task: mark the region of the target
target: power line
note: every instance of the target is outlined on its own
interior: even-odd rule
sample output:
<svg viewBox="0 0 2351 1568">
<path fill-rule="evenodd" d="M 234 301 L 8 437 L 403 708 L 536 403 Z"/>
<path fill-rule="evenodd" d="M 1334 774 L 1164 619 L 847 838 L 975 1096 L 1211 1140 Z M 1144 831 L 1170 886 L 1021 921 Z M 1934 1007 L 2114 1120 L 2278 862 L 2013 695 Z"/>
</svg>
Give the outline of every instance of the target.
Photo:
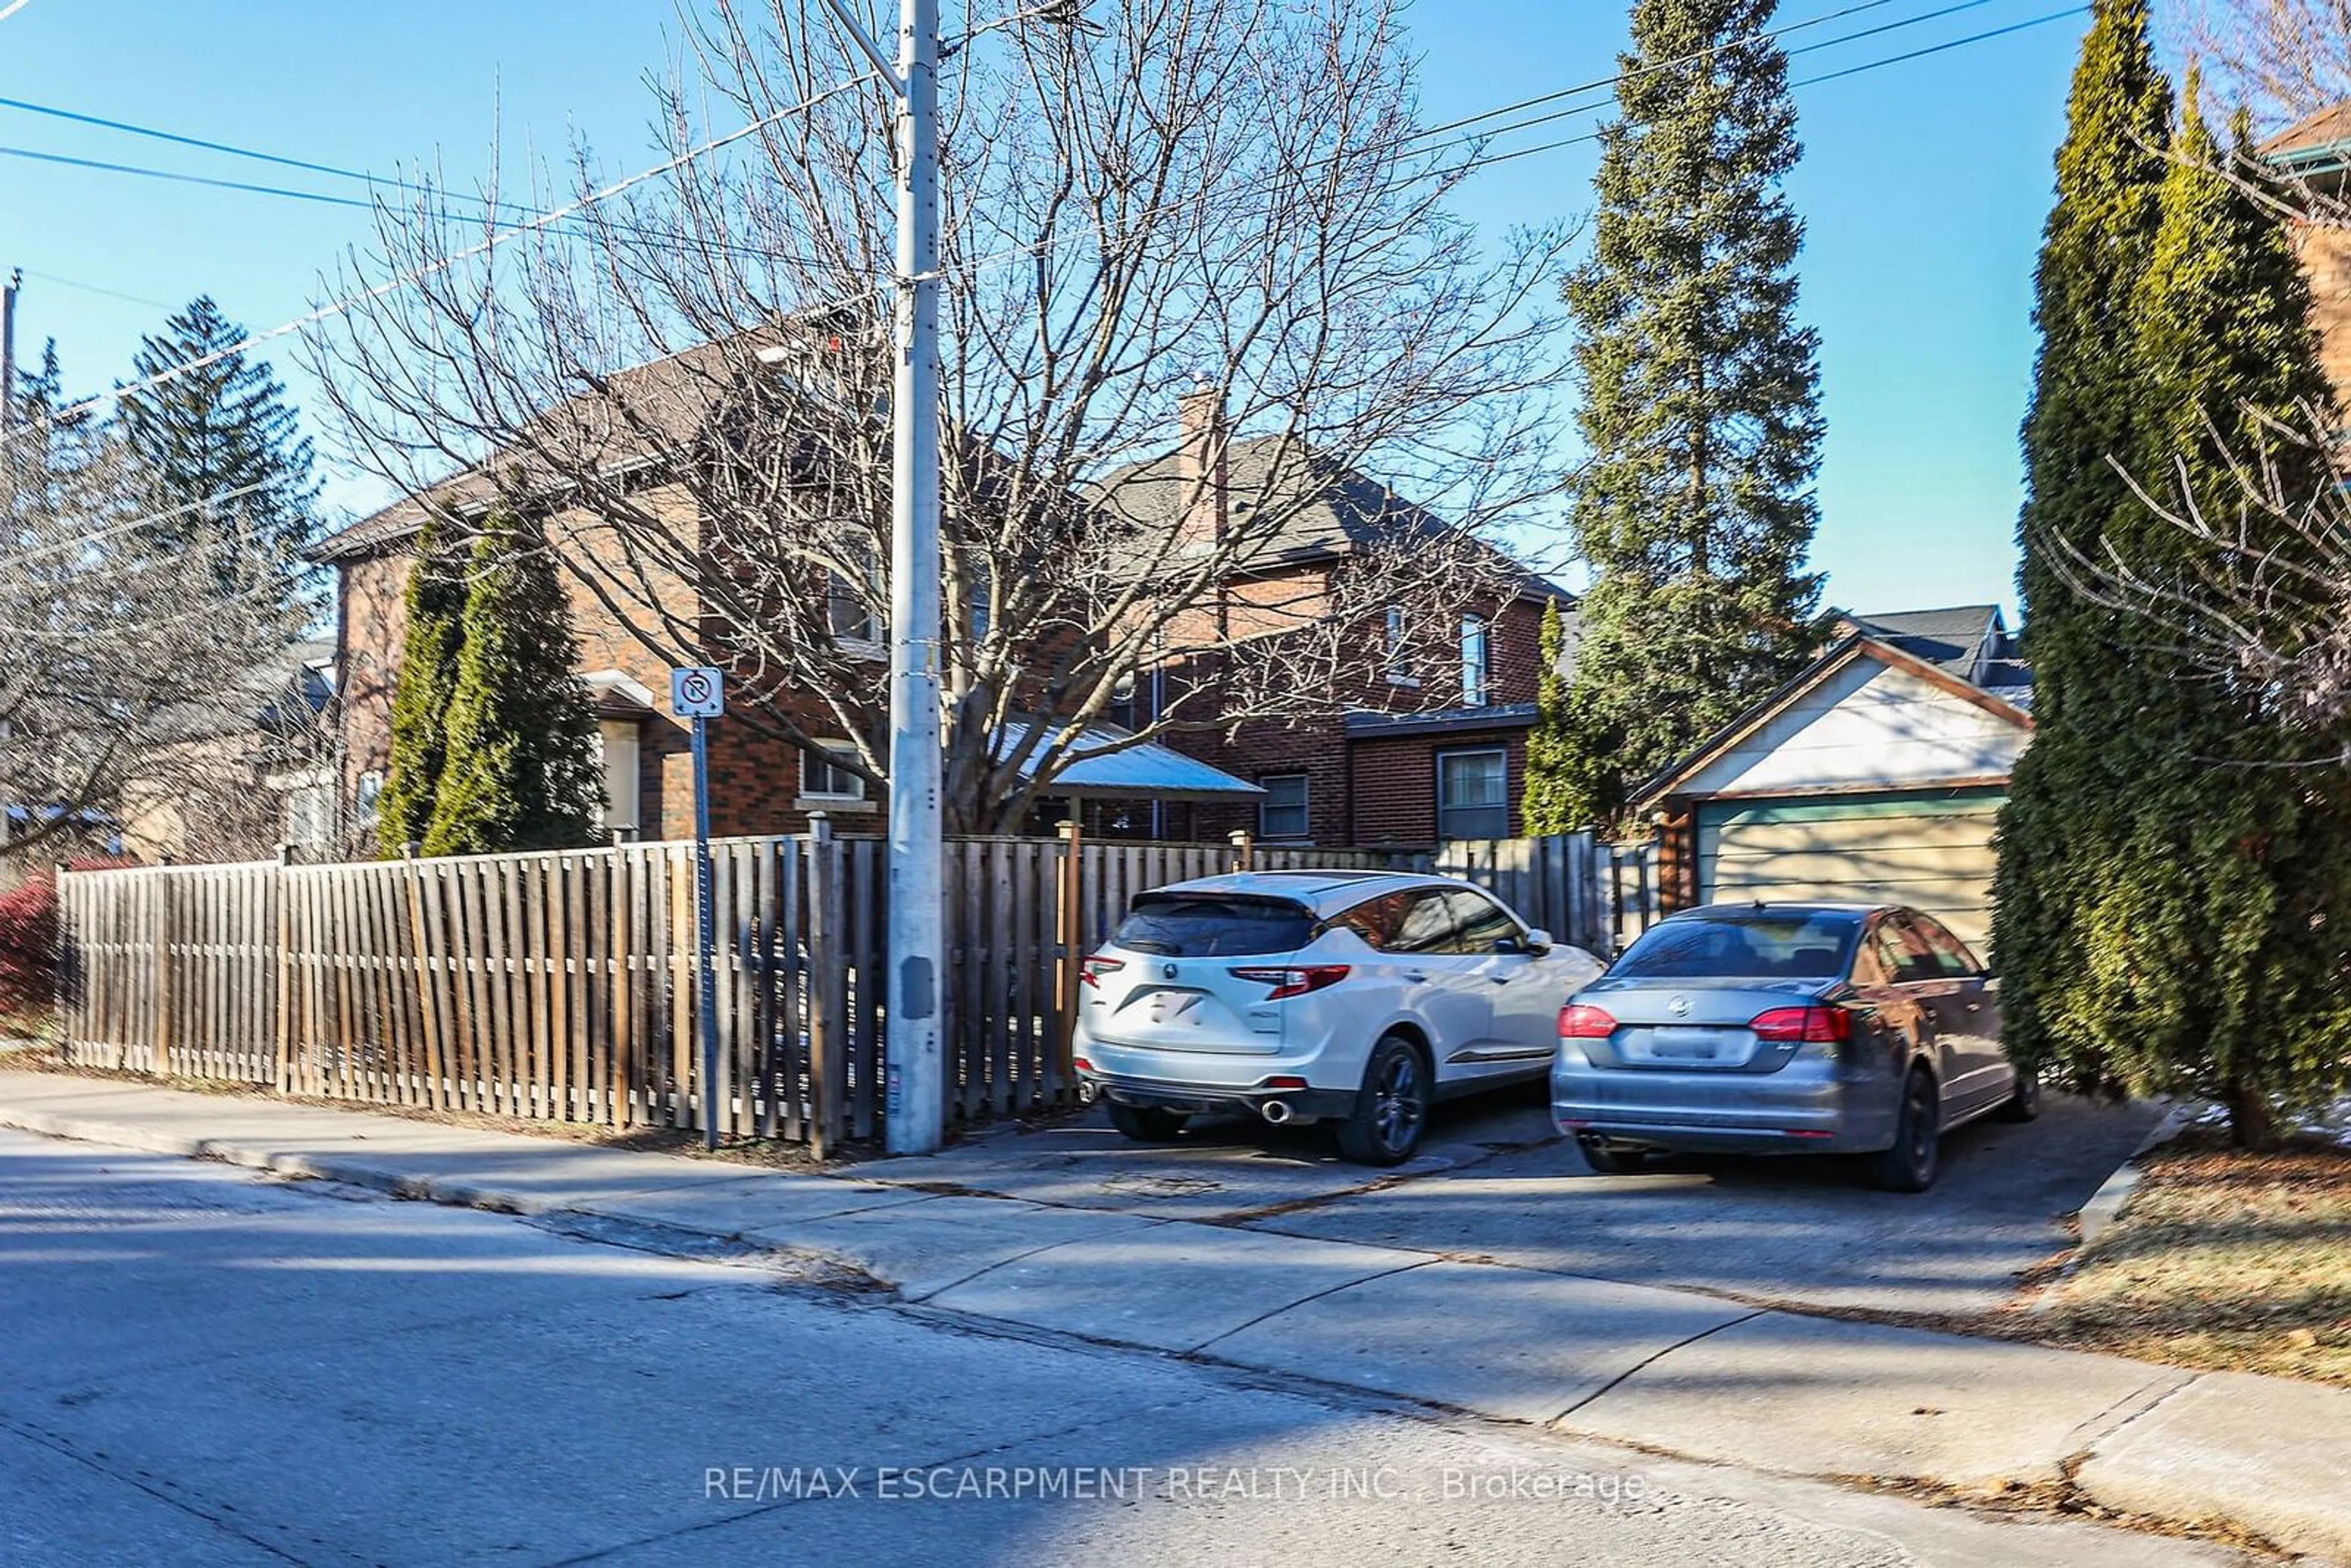
<svg viewBox="0 0 2351 1568">
<path fill-rule="evenodd" d="M 1767 34 L 1760 33 L 1669 60 L 1647 64 L 1597 84 L 1614 89 L 1641 77 L 1660 74 L 1747 44 L 1771 39 L 1858 11 L 1872 8 L 1879 0 L 1858 5 Z M 1782 51 L 1789 59 L 1933 21 L 1992 4 L 1997 0 L 1956 0 L 1955 4 Z M 1541 124 L 1598 111 L 1606 107 L 1607 99 L 1575 105 L 1447 141 L 1443 147 L 1458 146 L 1527 130 Z M 1593 89 L 1589 87 L 1536 98 L 1454 124 L 1465 124 L 1533 107 Z M 1442 147 L 1419 151 L 1443 151 Z"/>
<path fill-rule="evenodd" d="M 1667 61 L 1657 62 L 1538 96 L 1418 131 L 1401 139 L 1409 142 L 1557 100 L 1614 88 L 1635 77 L 1667 69 L 1714 54 L 1760 42 L 1775 40 L 1787 35 L 1892 4 L 1895 0 L 1861 0 L 1856 4 L 1773 29 L 1759 30 Z"/>
<path fill-rule="evenodd" d="M 0 156 L 319 204 L 374 212 L 377 201 L 283 186 L 276 186 L 141 165 L 88 158 L 0 144 Z M 776 256 L 813 266 L 811 259 L 747 245 L 622 223 L 610 223 L 614 231 L 642 238 L 692 245 L 761 259 Z M 532 214 L 536 210 L 521 204 L 462 194 L 434 186 L 388 179 L 378 183 L 402 191 L 425 193 L 485 208 L 479 220 L 494 224 L 504 222 L 494 214 L 501 210 Z M 245 155 L 282 162 L 296 162 L 253 152 Z M 350 171 L 349 178 L 373 181 L 371 176 Z M 538 226 L 525 221 L 514 226 Z M 465 213 L 465 221 L 474 221 L 474 214 Z"/>
<path fill-rule="evenodd" d="M 2088 12 L 2090 5 L 2079 3 L 2068 8 L 1912 51 L 1876 59 L 1789 83 L 1790 89 L 1836 79 L 1979 43 Z M 1457 178 L 1501 162 L 1600 140 L 1605 131 L 1593 131 L 1505 152 L 1483 152 L 1451 167 L 1447 172 Z M 1074 234 L 992 252 L 960 265 L 958 270 L 967 277 L 998 263 L 1040 255 L 1081 242 L 1087 235 Z M 1962 0 L 1958 4 L 1900 22 L 1886 25 L 1804 47 L 1810 52 L 1974 7 L 1989 0 Z M 1611 84 L 1645 73 L 1668 69 L 1706 59 L 1750 38 L 1710 46 L 1607 78 Z M 1336 154 L 1285 169 L 1281 175 L 1216 193 L 1220 200 L 1272 189 L 1277 182 L 1339 161 Z M 1447 147 L 1489 141 L 1561 117 L 1556 111 L 1519 124 L 1500 126 L 1424 152 L 1437 152 Z M 1142 211 L 1134 221 L 1145 222 L 1204 201 L 1201 195 L 1186 195 Z M 1401 145 L 1412 139 L 1409 133 L 1368 146 L 1347 149 L 1344 157 Z M 864 298 L 862 294 L 809 308 L 822 308 Z M 1603 108 L 1596 102 L 1573 113 Z M 1531 105 L 1550 99 L 1524 100 Z"/>
<path fill-rule="evenodd" d="M 823 102 L 878 78 L 879 72 L 867 71 L 830 87 L 799 102 L 763 115 L 721 136 L 711 138 L 656 164 L 622 178 L 501 232 L 494 232 L 475 244 L 329 303 L 266 330 L 250 333 L 231 343 L 146 377 L 126 382 L 57 411 L 59 418 L 120 398 L 124 394 L 159 386 L 254 347 L 345 313 L 489 251 L 518 234 L 545 228 L 588 211 L 646 182 L 673 172 L 699 158 L 753 135 L 786 117 L 811 110 Z"/>
<path fill-rule="evenodd" d="M 94 531 L 22 550 L 11 550 L 6 559 L 11 565 L 60 554 L 68 554 L 110 538 L 120 537 L 175 517 L 244 497 L 267 487 L 269 481 L 259 481 L 138 517 L 115 522 Z"/>
<path fill-rule="evenodd" d="M 0 97 L 0 108 L 190 148 L 363 183 L 371 188 L 435 196 L 482 207 L 486 213 L 507 212 L 529 218 L 538 211 L 525 204 L 455 193 L 442 186 L 318 162 L 19 99 Z M 143 165 L 99 161 L 16 147 L 0 147 L 0 155 L 331 205 L 373 210 L 376 202 L 297 188 L 257 184 Z M 684 241 L 695 237 L 629 225 L 614 225 L 642 237 Z M 730 246 L 736 250 L 765 255 L 747 246 Z"/>
<path fill-rule="evenodd" d="M 74 278 L 44 272 L 35 268 L 23 267 L 25 275 L 54 285 L 161 309 L 171 310 L 177 308 L 170 303 L 90 284 Z"/>
<path fill-rule="evenodd" d="M 2092 7 L 2085 3 L 1955 39 L 1791 82 L 1790 89 L 1832 81 L 1993 39 L 2053 22 L 2086 14 Z M 1594 131 L 1503 152 L 1477 160 L 1469 167 L 1481 167 L 1602 139 L 1605 131 Z"/>
<path fill-rule="evenodd" d="M 647 180 L 656 178 L 707 152 L 739 141 L 791 114 L 805 111 L 831 98 L 878 78 L 880 72 L 867 71 L 640 172 L 488 236 L 471 246 L 320 308 L 272 329 L 251 334 L 223 349 L 142 380 L 123 384 L 59 412 L 73 413 L 183 375 L 251 346 L 282 337 L 345 312 L 489 250 L 515 235 L 544 228 L 573 217 Z M 1792 89 L 1842 78 L 1991 40 L 2087 12 L 2088 5 L 2076 5 L 1926 47 L 1873 60 L 1791 83 Z M 1506 152 L 1484 152 L 1463 162 L 1452 172 L 1461 176 L 1495 164 L 1598 140 L 1604 132 L 1592 132 Z M 954 268 L 967 277 L 996 264 L 1066 246 L 1085 236 L 1070 235 L 1051 241 L 1029 243 L 982 256 Z M 1987 0 L 1962 0 L 1959 5 L 1805 47 L 1806 53 L 1972 7 Z M 1589 87 L 1563 90 L 1430 130 L 1447 130 L 1604 86 L 1613 86 L 1635 74 L 1627 71 Z M 1667 61 L 1651 63 L 1636 69 L 1646 72 L 1669 68 L 1709 57 L 1724 48 L 1765 37 L 1754 34 L 1748 39 L 1710 46 Z M 1859 4 L 1780 29 L 1781 34 L 1876 7 L 1889 0 L 1864 0 Z M 871 297 L 883 286 L 880 282 L 853 293 L 799 308 L 818 310 L 852 303 Z M 1458 141 L 1489 141 L 1558 117 L 1555 113 L 1520 124 L 1506 125 Z M 1188 196 L 1139 214 L 1139 222 L 1198 202 L 1201 198 Z M 350 205 L 355 199 L 333 197 L 320 193 L 286 193 Z M 1400 145 L 1431 132 L 1418 131 L 1394 138 L 1383 145 Z M 1351 148 L 1346 155 L 1358 156 L 1375 148 Z M 210 183 L 242 184 L 188 176 Z M 1270 182 L 1259 182 L 1258 189 L 1270 189 Z"/>
</svg>

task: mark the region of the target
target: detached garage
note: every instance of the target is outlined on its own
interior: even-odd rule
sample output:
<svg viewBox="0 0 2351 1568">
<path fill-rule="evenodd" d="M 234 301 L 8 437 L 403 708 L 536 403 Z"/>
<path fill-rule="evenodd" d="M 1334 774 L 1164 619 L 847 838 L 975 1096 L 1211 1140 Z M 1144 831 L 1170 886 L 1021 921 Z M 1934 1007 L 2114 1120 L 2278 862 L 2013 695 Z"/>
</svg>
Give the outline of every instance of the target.
<svg viewBox="0 0 2351 1568">
<path fill-rule="evenodd" d="M 1980 950 L 1990 935 L 1994 826 L 2014 761 L 2031 737 L 2030 692 L 1995 606 L 1849 620 L 1845 637 L 1797 678 L 1643 789 L 1636 804 L 1662 832 L 1660 879 L 1670 907 L 1722 899 L 1808 899 L 1902 903 L 1931 912 Z"/>
</svg>

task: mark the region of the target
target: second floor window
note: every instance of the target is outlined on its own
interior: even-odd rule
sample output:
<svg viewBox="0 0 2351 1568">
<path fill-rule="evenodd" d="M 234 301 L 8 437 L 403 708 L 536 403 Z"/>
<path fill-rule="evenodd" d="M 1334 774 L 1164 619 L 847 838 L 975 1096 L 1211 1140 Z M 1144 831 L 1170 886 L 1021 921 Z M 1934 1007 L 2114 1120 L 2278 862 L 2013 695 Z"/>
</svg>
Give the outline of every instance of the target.
<svg viewBox="0 0 2351 1568">
<path fill-rule="evenodd" d="M 829 628 L 837 643 L 878 644 L 883 637 L 881 622 L 859 585 L 835 572 L 829 575 L 827 611 Z"/>
<path fill-rule="evenodd" d="M 1462 702 L 1465 706 L 1485 706 L 1490 701 L 1489 634 L 1487 621 L 1480 615 L 1468 615 L 1462 619 L 1460 633 L 1462 676 Z"/>
<path fill-rule="evenodd" d="M 1406 645 L 1406 618 L 1403 607 L 1390 606 L 1385 612 L 1384 642 L 1387 681 L 1394 685 L 1410 686 L 1418 684 L 1413 675 L 1411 663 Z"/>
</svg>

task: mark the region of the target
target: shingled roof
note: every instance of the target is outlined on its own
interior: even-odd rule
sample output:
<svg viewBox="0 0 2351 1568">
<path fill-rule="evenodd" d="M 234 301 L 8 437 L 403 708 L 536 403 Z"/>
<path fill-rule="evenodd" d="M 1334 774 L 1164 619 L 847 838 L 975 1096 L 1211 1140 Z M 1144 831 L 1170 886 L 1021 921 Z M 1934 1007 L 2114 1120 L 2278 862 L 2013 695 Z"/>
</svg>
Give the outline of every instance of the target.
<svg viewBox="0 0 2351 1568">
<path fill-rule="evenodd" d="M 734 385 L 745 354 L 757 354 L 757 341 L 747 333 L 730 344 L 706 343 L 614 373 L 605 391 L 584 392 L 559 404 L 535 421 L 534 441 L 572 452 L 616 473 L 697 438 L 723 394 Z M 325 563 L 372 555 L 404 544 L 421 528 L 430 507 L 473 517 L 496 501 L 500 488 L 479 466 L 461 472 L 418 494 L 406 497 L 312 546 L 311 559 Z M 632 417 L 623 420 L 615 411 L 623 407 Z"/>
<path fill-rule="evenodd" d="M 2290 172 L 2307 172 L 2314 169 L 2341 166 L 2351 160 L 2351 99 L 2306 116 L 2260 144 L 2257 151 L 2265 161 Z"/>
<path fill-rule="evenodd" d="M 1276 464 L 1281 465 L 1279 491 L 1284 516 L 1234 564 L 1244 572 L 1331 559 L 1417 539 L 1435 543 L 1457 538 L 1459 530 L 1427 508 L 1404 498 L 1391 487 L 1330 455 L 1301 447 L 1294 437 L 1270 435 L 1234 437 L 1226 447 L 1227 483 L 1235 528 L 1247 528 L 1249 512 L 1275 491 Z M 1177 453 L 1117 468 L 1092 487 L 1094 501 L 1151 538 L 1178 526 L 1189 483 L 1181 476 Z M 1494 563 L 1520 596 L 1573 602 L 1573 595 L 1499 550 L 1492 550 Z"/>
<path fill-rule="evenodd" d="M 1896 647 L 1959 678 L 1992 690 L 2029 685 L 2029 670 L 2020 659 L 2016 637 L 2006 629 L 1999 605 L 1980 604 L 1916 611 L 1846 615 L 1841 619 L 1852 630 Z"/>
</svg>

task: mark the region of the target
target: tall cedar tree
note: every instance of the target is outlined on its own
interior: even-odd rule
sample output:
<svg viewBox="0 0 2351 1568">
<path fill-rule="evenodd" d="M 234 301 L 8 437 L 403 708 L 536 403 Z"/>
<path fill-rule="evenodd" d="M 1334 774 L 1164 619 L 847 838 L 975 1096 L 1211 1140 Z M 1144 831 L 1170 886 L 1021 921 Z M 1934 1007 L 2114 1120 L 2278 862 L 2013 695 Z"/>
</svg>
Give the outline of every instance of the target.
<svg viewBox="0 0 2351 1568">
<path fill-rule="evenodd" d="M 2082 980 L 2090 959 L 2085 919 L 2124 836 L 2138 753 L 2138 705 L 2152 694 L 2124 618 L 2073 591 L 2064 567 L 2067 548 L 2095 552 L 2108 537 L 2131 538 L 2147 518 L 2109 459 L 2133 460 L 2146 449 L 2144 368 L 2137 308 L 2155 253 L 2170 122 L 2170 91 L 2151 54 L 2147 0 L 2097 0 L 2070 90 L 2068 133 L 2056 156 L 2056 193 L 2037 270 L 2035 320 L 2042 335 L 2034 390 L 2022 434 L 2028 493 L 2018 523 L 2026 654 L 2033 666 L 2035 736 L 2016 768 L 2000 820 L 1992 949 L 2003 977 L 2003 1042 L 2023 1066 L 2056 1063 L 2077 1088 L 2106 1083 L 2095 995 Z"/>
<path fill-rule="evenodd" d="M 305 549 L 315 532 L 319 486 L 313 474 L 312 443 L 300 434 L 298 416 L 267 362 L 250 359 L 236 345 L 246 335 L 207 295 L 168 319 L 164 333 L 144 337 L 133 362 L 139 381 L 193 366 L 159 385 L 126 392 L 118 402 L 122 434 L 150 476 L 156 507 L 191 507 L 182 527 L 192 542 L 231 528 L 260 546 L 262 557 L 277 564 L 287 601 L 295 598 Z M 224 561 L 225 588 L 260 588 L 239 580 L 251 552 L 240 552 Z"/>
<path fill-rule="evenodd" d="M 2128 832 L 2099 875 L 2080 923 L 2090 961 L 2078 982 L 2095 1070 L 2141 1092 L 2185 1091 L 2220 1099 L 2241 1143 L 2271 1141 L 2273 1095 L 2307 1101 L 2340 1091 L 2351 1056 L 2351 988 L 2346 988 L 2346 932 L 2351 932 L 2351 788 L 2339 768 L 2304 769 L 2261 693 L 2199 674 L 2152 633 L 2137 648 Z M 2268 430 L 2333 402 L 2310 320 L 2309 291 L 2283 225 L 2236 181 L 2198 109 L 2199 83 L 2191 72 L 2161 192 L 2161 222 L 2137 313 L 2146 413 L 2135 469 L 2156 493 L 2219 511 L 2241 494 L 2229 460 L 2277 445 Z M 2135 570 L 2155 580 L 2194 580 L 2196 547 L 2182 531 L 2143 507 L 2110 538 Z M 2251 543 L 2291 553 L 2300 542 L 2257 510 L 2245 511 Z M 2286 481 L 2303 494 L 2322 479 L 2317 466 L 2291 448 L 2272 457 L 2304 467 Z M 2250 169 L 2250 138 L 2241 118 L 2232 158 Z"/>
<path fill-rule="evenodd" d="M 392 715 L 390 768 L 379 802 L 378 835 L 381 852 L 387 859 L 402 856 L 411 843 L 422 845 L 431 822 L 447 754 L 447 725 L 456 685 L 466 595 L 465 563 L 462 544 L 447 537 L 450 524 L 430 513 L 417 536 L 413 563 L 405 588 L 406 628 Z"/>
<path fill-rule="evenodd" d="M 580 655 L 570 609 L 542 533 L 533 523 L 495 512 L 475 533 L 462 621 L 462 643 L 447 721 L 446 756 L 423 849 L 432 855 L 548 850 L 588 845 L 602 840 L 602 784 L 597 760 L 595 726 L 585 688 L 575 674 Z"/>
<path fill-rule="evenodd" d="M 1527 779 L 1521 810 L 1524 831 L 1532 836 L 1572 832 L 1577 824 L 1573 819 L 1573 802 L 1566 788 L 1569 726 L 1570 683 L 1561 668 L 1566 643 L 1563 622 L 1556 600 L 1547 602 L 1540 627 L 1540 666 L 1536 721 L 1527 738 Z"/>
<path fill-rule="evenodd" d="M 1814 651 L 1821 578 L 1804 569 L 1817 516 L 1812 484 L 1818 464 L 1816 333 L 1797 326 L 1794 267 L 1803 232 L 1780 185 L 1801 154 L 1782 49 L 1764 37 L 1777 0 L 1637 0 L 1632 14 L 1633 53 L 1620 57 L 1620 119 L 1604 129 L 1594 252 L 1564 290 L 1579 331 L 1580 427 L 1592 455 L 1573 521 L 1593 580 L 1583 604 L 1569 719 L 1542 790 L 1558 794 L 1562 821 L 1578 827 L 1617 817 L 1632 784 L 1672 760 L 1790 676 Z"/>
</svg>

